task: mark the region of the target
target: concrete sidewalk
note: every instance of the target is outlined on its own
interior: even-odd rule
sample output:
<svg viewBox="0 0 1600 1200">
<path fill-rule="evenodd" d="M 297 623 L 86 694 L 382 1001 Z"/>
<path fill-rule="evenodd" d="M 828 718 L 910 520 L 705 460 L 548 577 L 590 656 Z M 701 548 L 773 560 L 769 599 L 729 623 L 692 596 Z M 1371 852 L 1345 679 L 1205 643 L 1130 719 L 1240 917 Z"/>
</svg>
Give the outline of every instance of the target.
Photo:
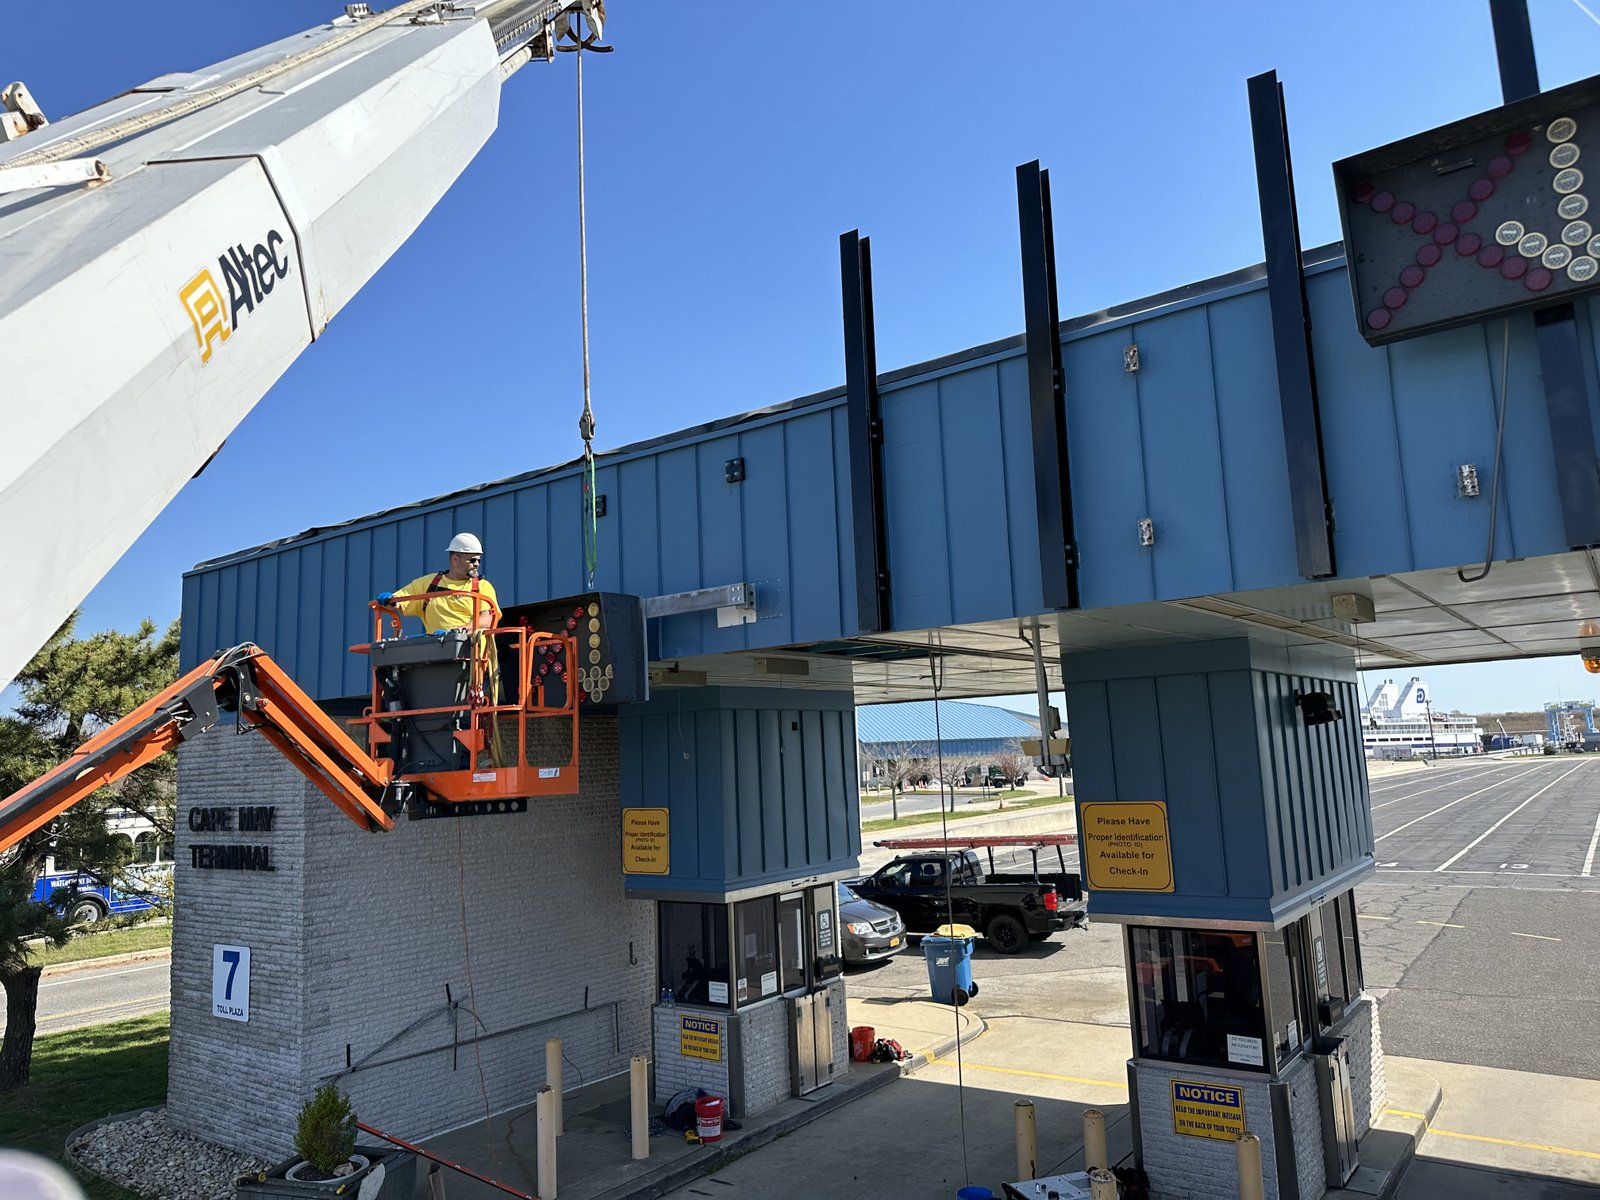
<svg viewBox="0 0 1600 1200">
<path fill-rule="evenodd" d="M 844 1077 L 808 1096 L 793 1099 L 728 1131 L 717 1144 L 691 1144 L 679 1132 L 663 1130 L 651 1137 L 649 1159 L 632 1161 L 627 1078 L 604 1080 L 565 1095 L 565 1132 L 557 1144 L 558 1192 L 561 1200 L 631 1200 L 662 1196 L 702 1178 L 781 1138 L 810 1148 L 811 1170 L 825 1169 L 833 1154 L 825 1147 L 828 1138 L 807 1137 L 805 1128 L 837 1109 L 868 1096 L 983 1033 L 985 1026 L 973 1011 L 913 999 L 851 1000 L 848 1013 L 850 1026 L 873 1025 L 877 1037 L 895 1039 L 913 1056 L 902 1064 L 848 1063 Z M 537 1195 L 537 1137 L 532 1105 L 460 1128 L 423 1143 L 424 1148 L 525 1193 Z M 494 1200 L 504 1194 L 467 1177 L 444 1171 L 447 1200 Z M 812 1173 L 807 1186 L 814 1189 L 819 1177 Z M 856 1123 L 840 1114 L 847 1127 Z"/>
<path fill-rule="evenodd" d="M 605 1080 L 566 1096 L 567 1131 L 559 1143 L 559 1196 L 565 1200 L 704 1200 L 811 1200 L 818 1195 L 941 1198 L 970 1183 L 994 1190 L 1015 1179 L 1014 1104 L 1024 1098 L 1035 1105 L 1039 1176 L 1082 1170 L 1082 1113 L 1091 1106 L 1105 1113 L 1112 1161 L 1131 1162 L 1132 1140 L 1125 1067 L 1129 1051 L 1128 1028 L 1059 1019 L 1023 1024 L 1012 1017 L 980 1019 L 981 996 L 962 1010 L 917 999 L 852 998 L 847 1019 L 900 1042 L 914 1057 L 902 1064 L 851 1064 L 844 1079 L 746 1122 L 715 1145 L 693 1145 L 671 1131 L 652 1136 L 650 1159 L 636 1163 L 629 1156 L 627 1080 Z M 1528 1198 L 1567 1200 L 1600 1196 L 1600 1082 L 1389 1057 L 1387 1110 L 1361 1144 L 1361 1167 L 1347 1188 L 1327 1192 L 1327 1200 Z M 530 1194 L 537 1192 L 534 1118 L 521 1109 L 434 1139 L 426 1147 Z M 490 1200 L 498 1193 L 463 1177 L 446 1174 L 448 1200 Z"/>
</svg>

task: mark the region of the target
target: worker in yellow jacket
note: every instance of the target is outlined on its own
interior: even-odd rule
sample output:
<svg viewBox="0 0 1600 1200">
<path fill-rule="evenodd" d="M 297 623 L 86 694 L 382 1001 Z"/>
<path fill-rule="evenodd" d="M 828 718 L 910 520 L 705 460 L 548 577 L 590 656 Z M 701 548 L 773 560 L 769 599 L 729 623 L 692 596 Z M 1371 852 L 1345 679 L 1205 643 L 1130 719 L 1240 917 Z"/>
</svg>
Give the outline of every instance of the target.
<svg viewBox="0 0 1600 1200">
<path fill-rule="evenodd" d="M 458 533 L 447 546 L 449 570 L 417 578 L 395 591 L 380 593 L 378 601 L 420 618 L 427 633 L 470 627 L 479 632 L 477 653 L 482 661 L 485 698 L 490 705 L 498 704 L 498 658 L 494 638 L 488 635 L 502 617 L 494 586 L 479 574 L 483 550 L 480 540 L 472 533 Z M 492 760 L 499 765 L 506 762 L 497 719 L 488 721 Z M 420 598 L 440 591 L 454 594 Z"/>
<path fill-rule="evenodd" d="M 380 593 L 379 603 L 393 604 L 403 613 L 420 617 L 427 633 L 434 633 L 446 629 L 473 627 L 480 631 L 490 630 L 500 620 L 501 612 L 493 585 L 481 577 L 480 568 L 483 551 L 481 541 L 471 533 L 459 533 L 450 541 L 447 551 L 449 566 L 447 571 L 420 577 L 393 592 Z M 461 593 L 425 600 L 408 598 L 441 591 Z"/>
</svg>

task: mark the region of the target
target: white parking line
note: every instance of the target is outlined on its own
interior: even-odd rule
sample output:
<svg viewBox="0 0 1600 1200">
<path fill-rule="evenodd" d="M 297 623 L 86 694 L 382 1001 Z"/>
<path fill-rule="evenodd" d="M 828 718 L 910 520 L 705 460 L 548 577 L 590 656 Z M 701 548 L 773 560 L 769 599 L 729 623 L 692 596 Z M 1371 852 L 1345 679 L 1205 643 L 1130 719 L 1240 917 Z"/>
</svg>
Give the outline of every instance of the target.
<svg viewBox="0 0 1600 1200">
<path fill-rule="evenodd" d="M 1581 764 L 1572 767 L 1537 791 L 1497 821 L 1486 831 L 1456 854 L 1434 870 L 1437 872 L 1443 872 L 1487 838 L 1513 816 L 1562 780 L 1581 768 Z"/>
<path fill-rule="evenodd" d="M 1582 871 L 1582 876 L 1587 877 L 1592 876 L 1596 856 L 1597 846 L 1600 846 L 1600 814 L 1597 814 L 1595 831 L 1590 843 Z"/>
<path fill-rule="evenodd" d="M 1452 779 L 1448 781 L 1437 784 L 1433 787 L 1427 788 L 1388 800 L 1370 807 L 1374 811 L 1422 795 L 1455 785 L 1461 781 Z M 1505 776 L 1502 781 L 1513 777 L 1515 776 Z M 1515 772 L 1520 775 L 1523 772 Z"/>
<path fill-rule="evenodd" d="M 1381 841 L 1447 809 L 1464 801 L 1475 797 L 1520 777 L 1520 775 L 1500 781 L 1456 799 L 1396 828 L 1374 839 L 1374 844 Z"/>
<path fill-rule="evenodd" d="M 1579 874 L 1559 872 L 1519 871 L 1514 877 L 1501 870 L 1469 869 L 1458 869 L 1448 872 L 1455 875 L 1468 874 L 1497 876 L 1504 878 L 1536 877 L 1562 879 L 1579 879 L 1585 877 Z M 1438 873 L 1436 868 L 1405 868 L 1395 867 L 1385 869 L 1385 874 L 1404 873 L 1427 874 Z"/>
</svg>

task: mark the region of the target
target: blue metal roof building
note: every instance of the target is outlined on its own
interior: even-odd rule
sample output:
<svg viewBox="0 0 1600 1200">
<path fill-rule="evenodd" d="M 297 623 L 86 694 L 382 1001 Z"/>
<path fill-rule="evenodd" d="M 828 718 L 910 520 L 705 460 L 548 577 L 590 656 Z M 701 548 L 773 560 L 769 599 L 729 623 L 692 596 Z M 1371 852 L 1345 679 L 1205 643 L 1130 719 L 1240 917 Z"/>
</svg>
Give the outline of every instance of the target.
<svg viewBox="0 0 1600 1200">
<path fill-rule="evenodd" d="M 943 702 L 917 701 L 858 707 L 856 716 L 857 738 L 864 754 L 881 756 L 926 757 L 942 750 L 946 755 L 963 756 L 995 754 L 1025 738 L 1038 738 L 1038 720 L 997 706 L 958 701 Z"/>
</svg>

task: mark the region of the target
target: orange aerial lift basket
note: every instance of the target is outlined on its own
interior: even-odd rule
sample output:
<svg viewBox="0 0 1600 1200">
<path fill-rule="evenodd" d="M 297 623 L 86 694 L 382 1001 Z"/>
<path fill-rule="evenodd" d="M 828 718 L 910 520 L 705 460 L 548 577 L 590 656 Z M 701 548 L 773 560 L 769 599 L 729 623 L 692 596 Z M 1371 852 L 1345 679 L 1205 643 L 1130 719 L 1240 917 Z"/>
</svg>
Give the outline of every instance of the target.
<svg viewBox="0 0 1600 1200">
<path fill-rule="evenodd" d="M 398 801 L 473 805 L 477 811 L 495 811 L 504 800 L 574 794 L 578 791 L 580 690 L 573 679 L 579 644 L 570 633 L 538 631 L 522 624 L 478 629 L 478 613 L 493 617 L 492 602 L 480 594 L 442 589 L 405 598 L 422 606 L 434 599 L 471 599 L 475 616 L 471 626 L 402 638 L 399 610 L 373 600 L 374 639 L 351 649 L 372 658 L 372 703 L 353 724 L 364 728 L 370 753 L 392 762 Z"/>
</svg>

